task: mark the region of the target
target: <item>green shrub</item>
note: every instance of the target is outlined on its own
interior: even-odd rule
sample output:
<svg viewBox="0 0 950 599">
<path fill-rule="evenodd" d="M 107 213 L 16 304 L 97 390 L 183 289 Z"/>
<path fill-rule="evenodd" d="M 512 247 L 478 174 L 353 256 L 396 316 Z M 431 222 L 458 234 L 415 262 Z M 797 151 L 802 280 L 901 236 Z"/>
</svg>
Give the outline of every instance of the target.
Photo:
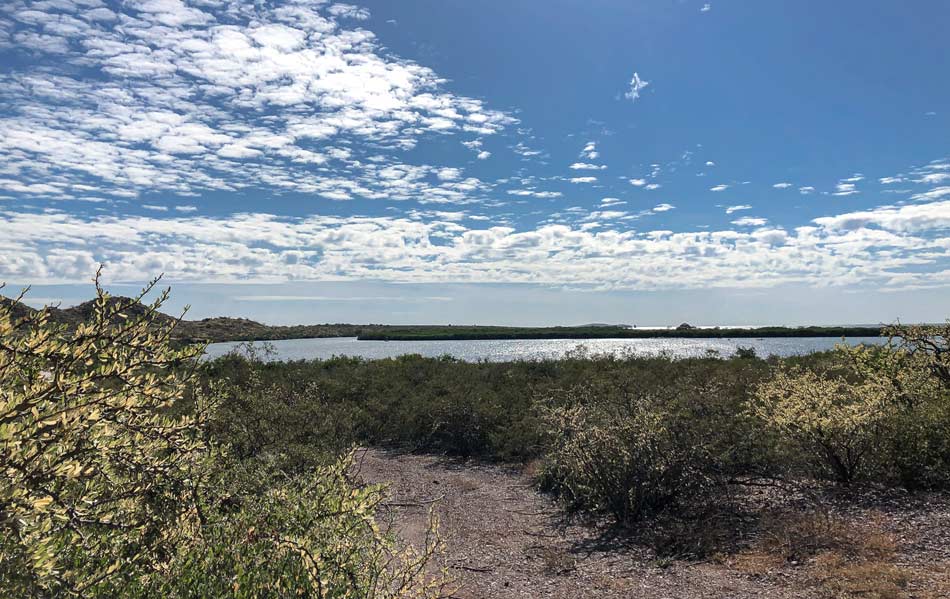
<svg viewBox="0 0 950 599">
<path fill-rule="evenodd" d="M 806 370 L 792 369 L 778 371 L 774 377 L 759 388 L 754 410 L 766 423 L 797 446 L 802 455 L 810 462 L 818 475 L 829 477 L 843 484 L 849 484 L 867 472 L 873 460 L 870 454 L 879 446 L 886 416 L 886 401 L 874 387 L 852 384 L 840 377 L 824 376 Z"/>
<path fill-rule="evenodd" d="M 171 417 L 166 410 L 184 397 L 189 367 L 202 348 L 170 349 L 168 341 L 172 326 L 154 323 L 156 310 L 165 296 L 135 316 L 132 309 L 136 302 L 112 302 L 100 288 L 93 319 L 71 331 L 49 323 L 48 310 L 16 320 L 7 308 L 0 308 L 0 471 L 0 533 L 3 555 L 0 582 L 13 595 L 82 593 L 103 580 L 151 570 L 168 556 L 197 521 L 191 498 L 210 454 L 199 429 L 204 405 L 186 417 Z"/>
<path fill-rule="evenodd" d="M 285 450 L 259 444 L 240 430 L 216 435 L 206 424 L 220 386 L 217 381 L 195 386 L 195 369 L 202 347 L 173 348 L 169 340 L 175 323 L 154 317 L 167 292 L 146 308 L 138 300 L 112 300 L 98 285 L 93 319 L 72 329 L 50 324 L 48 310 L 16 319 L 7 306 L 0 310 L 0 597 L 228 596 L 387 597 L 427 597 L 437 595 L 443 576 L 425 567 L 438 545 L 435 539 L 418 552 L 402 551 L 374 519 L 382 495 L 379 487 L 359 487 L 347 479 L 348 460 L 332 460 L 332 465 L 295 475 L 286 473 Z M 251 453 L 253 459 L 236 459 L 234 451 Z M 285 419 L 293 405 L 278 413 Z"/>
<path fill-rule="evenodd" d="M 550 438 L 550 447 L 541 476 L 542 486 L 558 495 L 572 509 L 608 512 L 619 523 L 626 524 L 645 519 L 675 508 L 679 511 L 698 497 L 709 494 L 716 483 L 708 451 L 683 424 L 645 397 L 628 397 L 621 401 L 606 401 L 588 389 L 571 389 L 563 397 L 548 398 L 542 406 L 543 421 Z"/>
<path fill-rule="evenodd" d="M 839 347 L 833 368 L 780 367 L 773 377 L 758 387 L 752 411 L 794 448 L 786 455 L 799 457 L 813 467 L 813 473 L 847 485 L 857 480 L 868 480 L 887 484 L 898 483 L 910 488 L 946 486 L 950 479 L 950 378 L 943 378 L 947 361 L 945 329 L 906 328 L 890 328 L 891 342 L 882 347 Z"/>
<path fill-rule="evenodd" d="M 120 590 L 123 596 L 182 598 L 193 597 L 227 597 L 250 599 L 265 596 L 302 596 L 322 598 L 383 598 L 440 596 L 446 577 L 445 571 L 431 568 L 431 557 L 442 549 L 434 519 L 424 543 L 418 550 L 400 546 L 393 535 L 376 520 L 376 513 L 385 496 L 382 485 L 355 487 L 347 477 L 352 462 L 350 455 L 332 464 L 298 476 L 285 477 L 259 460 L 232 465 L 218 482 L 217 493 L 203 497 L 209 517 L 191 543 L 182 546 L 164 568 L 162 574 L 141 581 L 134 587 Z"/>
</svg>

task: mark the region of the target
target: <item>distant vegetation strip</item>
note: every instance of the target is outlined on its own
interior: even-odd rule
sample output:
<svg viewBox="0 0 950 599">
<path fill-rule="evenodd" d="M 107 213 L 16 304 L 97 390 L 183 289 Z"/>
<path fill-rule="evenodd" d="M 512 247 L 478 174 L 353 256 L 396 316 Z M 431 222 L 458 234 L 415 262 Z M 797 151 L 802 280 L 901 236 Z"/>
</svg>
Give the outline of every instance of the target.
<svg viewBox="0 0 950 599">
<path fill-rule="evenodd" d="M 568 339 L 635 338 L 750 338 L 773 337 L 843 337 L 880 336 L 882 327 L 772 327 L 750 328 L 699 328 L 684 324 L 674 329 L 640 329 L 617 325 L 594 325 L 555 327 L 454 326 L 446 325 L 383 325 L 329 324 L 274 326 L 243 318 L 217 317 L 198 320 L 181 320 L 174 329 L 173 337 L 180 342 L 268 341 L 311 338 L 342 337 L 356 337 L 360 340 L 408 341 L 437 340 Z M 50 308 L 50 319 L 54 322 L 72 327 L 91 318 L 95 309 L 95 302 L 89 301 L 70 308 Z M 24 304 L 0 296 L 0 305 L 9 304 L 15 317 L 22 317 L 36 311 Z M 175 318 L 158 312 L 156 322 L 169 325 Z M 144 308 L 139 305 L 132 305 L 129 316 L 140 316 Z M 107 301 L 128 303 L 128 298 L 112 297 Z"/>
<path fill-rule="evenodd" d="M 386 326 L 363 332 L 357 336 L 361 340 L 408 341 L 435 340 L 493 340 L 516 339 L 588 339 L 611 338 L 750 338 L 773 337 L 872 337 L 881 335 L 882 327 L 771 327 L 749 328 L 713 328 L 679 327 L 675 329 L 640 329 L 617 326 L 573 327 L 550 327 L 538 328 L 477 326 L 467 327 L 445 326 L 426 326 L 408 327 Z"/>
</svg>

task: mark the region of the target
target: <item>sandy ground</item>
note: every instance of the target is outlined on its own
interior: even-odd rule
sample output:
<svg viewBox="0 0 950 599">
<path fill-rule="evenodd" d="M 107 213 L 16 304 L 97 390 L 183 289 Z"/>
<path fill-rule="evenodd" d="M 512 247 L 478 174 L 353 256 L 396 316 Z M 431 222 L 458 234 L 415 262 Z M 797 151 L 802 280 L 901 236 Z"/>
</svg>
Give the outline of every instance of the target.
<svg viewBox="0 0 950 599">
<path fill-rule="evenodd" d="M 393 453 L 370 449 L 358 453 L 359 475 L 365 482 L 390 484 L 390 498 L 385 509 L 403 540 L 418 544 L 424 538 L 430 505 L 438 516 L 446 550 L 444 559 L 461 588 L 452 596 L 465 599 L 482 598 L 551 597 L 563 598 L 612 597 L 655 599 L 743 598 L 766 597 L 773 599 L 820 596 L 811 588 L 793 583 L 794 573 L 773 572 L 768 576 L 754 576 L 734 570 L 720 560 L 694 561 L 662 559 L 642 544 L 613 541 L 600 528 L 565 522 L 563 514 L 548 498 L 535 491 L 528 477 L 517 470 L 455 461 L 436 456 Z"/>
</svg>

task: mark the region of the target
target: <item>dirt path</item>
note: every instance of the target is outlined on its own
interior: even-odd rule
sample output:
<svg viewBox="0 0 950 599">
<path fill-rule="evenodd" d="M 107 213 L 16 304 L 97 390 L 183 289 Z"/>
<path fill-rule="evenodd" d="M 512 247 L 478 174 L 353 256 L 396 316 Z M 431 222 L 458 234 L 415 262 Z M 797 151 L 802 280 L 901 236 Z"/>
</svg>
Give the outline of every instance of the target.
<svg viewBox="0 0 950 599">
<path fill-rule="evenodd" d="M 774 599 L 815 596 L 804 590 L 791 590 L 781 583 L 781 576 L 757 579 L 712 562 L 699 563 L 659 559 L 643 546 L 621 547 L 603 541 L 592 528 L 564 524 L 555 505 L 532 488 L 527 477 L 515 471 L 489 466 L 464 464 L 433 456 L 399 454 L 370 449 L 360 453 L 360 476 L 367 482 L 382 482 L 390 484 L 389 509 L 401 537 L 415 544 L 422 542 L 428 521 L 428 506 L 433 505 L 440 521 L 440 529 L 446 545 L 446 562 L 462 587 L 454 596 L 467 599 L 482 598 L 551 597 L 559 598 L 612 597 L 652 599 L 742 598 L 763 597 Z"/>
</svg>

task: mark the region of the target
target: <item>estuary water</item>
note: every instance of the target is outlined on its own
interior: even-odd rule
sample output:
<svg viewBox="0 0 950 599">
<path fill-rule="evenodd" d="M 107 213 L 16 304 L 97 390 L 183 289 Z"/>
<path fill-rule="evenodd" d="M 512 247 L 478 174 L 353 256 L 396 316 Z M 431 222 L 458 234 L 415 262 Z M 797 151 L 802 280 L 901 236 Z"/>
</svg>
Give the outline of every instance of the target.
<svg viewBox="0 0 950 599">
<path fill-rule="evenodd" d="M 702 357 L 712 350 L 724 357 L 733 356 L 739 347 L 753 347 L 759 356 L 777 355 L 782 357 L 832 349 L 837 344 L 842 342 L 842 338 L 754 338 L 694 339 L 672 338 L 638 339 L 587 339 L 464 340 L 458 341 L 359 341 L 354 337 L 337 337 L 270 341 L 276 353 L 273 358 L 281 361 L 325 359 L 335 356 L 354 356 L 369 359 L 390 358 L 408 354 L 418 354 L 428 357 L 450 356 L 465 361 L 486 361 L 498 362 L 524 360 L 548 360 L 561 358 L 571 353 L 583 352 L 589 355 L 640 356 L 653 356 L 665 353 L 675 358 Z M 213 359 L 231 352 L 240 343 L 228 342 L 208 345 L 207 358 Z M 879 337 L 852 337 L 843 339 L 847 344 L 882 344 L 887 339 Z"/>
</svg>

